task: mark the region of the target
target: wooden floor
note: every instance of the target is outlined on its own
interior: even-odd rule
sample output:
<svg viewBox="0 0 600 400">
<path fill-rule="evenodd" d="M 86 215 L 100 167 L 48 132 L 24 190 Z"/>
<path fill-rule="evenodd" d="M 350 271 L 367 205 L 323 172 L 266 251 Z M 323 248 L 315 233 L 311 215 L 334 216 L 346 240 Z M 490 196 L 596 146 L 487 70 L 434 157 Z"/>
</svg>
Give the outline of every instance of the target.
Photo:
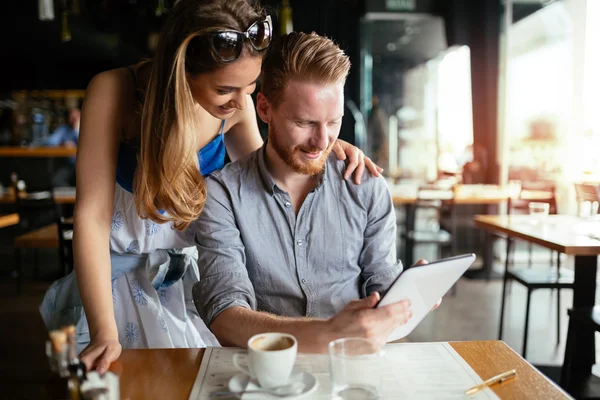
<svg viewBox="0 0 600 400">
<path fill-rule="evenodd" d="M 41 399 L 39 386 L 32 385 L 32 376 L 43 374 L 47 371 L 47 362 L 44 354 L 45 328 L 37 309 L 49 282 L 26 282 L 22 296 L 15 296 L 14 282 L 6 279 L 0 282 L 0 363 L 0 381 L 3 385 L 3 393 L 9 393 L 7 399 Z M 408 338 L 409 341 L 441 341 L 497 339 L 501 289 L 501 281 L 475 281 L 462 278 L 458 283 L 456 297 L 446 296 L 439 309 L 429 315 Z M 571 292 L 565 290 L 563 294 L 562 343 L 557 348 L 555 331 L 556 315 L 555 293 L 545 290 L 539 290 L 532 295 L 532 303 L 529 339 L 528 359 L 531 363 L 558 365 L 562 363 L 568 321 L 566 311 L 572 300 Z M 526 290 L 514 283 L 507 303 L 504 341 L 517 352 L 521 352 Z M 600 341 L 597 335 L 597 359 L 600 360 Z"/>
</svg>

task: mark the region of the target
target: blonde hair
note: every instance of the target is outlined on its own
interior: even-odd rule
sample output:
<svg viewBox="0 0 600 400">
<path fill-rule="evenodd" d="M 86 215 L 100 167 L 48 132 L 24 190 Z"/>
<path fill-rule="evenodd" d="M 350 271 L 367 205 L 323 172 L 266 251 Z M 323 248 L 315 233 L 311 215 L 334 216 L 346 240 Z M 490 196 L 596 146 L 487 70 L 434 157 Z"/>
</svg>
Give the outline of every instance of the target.
<svg viewBox="0 0 600 400">
<path fill-rule="evenodd" d="M 194 100 L 187 78 L 219 69 L 225 64 L 212 54 L 209 32 L 219 29 L 230 29 L 242 31 L 264 16 L 262 10 L 245 0 L 180 0 L 171 11 L 161 34 L 152 63 L 150 76 L 144 99 L 141 115 L 141 128 L 140 149 L 134 180 L 137 210 L 141 218 L 147 218 L 159 223 L 173 221 L 176 229 L 183 230 L 200 215 L 206 200 L 206 186 L 198 164 L 197 149 L 198 142 L 197 137 L 202 128 L 198 126 Z M 260 56 L 246 40 L 242 54 Z"/>
<path fill-rule="evenodd" d="M 279 38 L 272 43 L 263 59 L 261 77 L 261 91 L 273 106 L 277 107 L 280 103 L 282 94 L 290 80 L 308 81 L 318 83 L 331 83 L 344 82 L 348 74 L 351 65 L 348 57 L 331 39 L 312 33 L 292 32 Z"/>
</svg>

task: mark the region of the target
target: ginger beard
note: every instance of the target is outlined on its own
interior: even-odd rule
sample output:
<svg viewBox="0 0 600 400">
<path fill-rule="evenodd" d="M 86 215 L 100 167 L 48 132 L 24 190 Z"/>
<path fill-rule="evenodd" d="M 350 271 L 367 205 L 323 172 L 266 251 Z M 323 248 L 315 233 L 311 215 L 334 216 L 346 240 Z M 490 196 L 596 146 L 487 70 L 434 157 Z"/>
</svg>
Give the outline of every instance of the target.
<svg viewBox="0 0 600 400">
<path fill-rule="evenodd" d="M 322 172 L 326 162 L 335 142 L 332 142 L 326 149 L 322 149 L 308 145 L 301 145 L 293 147 L 285 147 L 278 139 L 277 128 L 273 120 L 269 125 L 268 138 L 274 149 L 280 158 L 297 173 L 314 176 Z M 316 159 L 312 160 L 303 154 L 310 153 L 317 153 L 321 151 L 321 155 Z"/>
</svg>

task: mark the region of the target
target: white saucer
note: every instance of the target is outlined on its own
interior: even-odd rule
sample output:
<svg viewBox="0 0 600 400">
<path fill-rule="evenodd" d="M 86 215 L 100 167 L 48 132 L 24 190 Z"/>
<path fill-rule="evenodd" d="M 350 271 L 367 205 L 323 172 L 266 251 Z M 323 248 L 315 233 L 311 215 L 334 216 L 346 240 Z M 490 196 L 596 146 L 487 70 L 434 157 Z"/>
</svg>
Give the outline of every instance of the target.
<svg viewBox="0 0 600 400">
<path fill-rule="evenodd" d="M 303 390 L 299 393 L 283 397 L 273 396 L 267 393 L 253 394 L 244 394 L 242 397 L 243 400 L 249 400 L 269 398 L 270 399 L 278 398 L 293 399 L 299 399 L 312 392 L 318 387 L 318 382 L 316 378 L 313 374 L 306 372 L 298 372 L 294 371 L 290 377 L 288 383 L 300 382 L 304 384 Z M 238 374 L 231 378 L 228 383 L 228 389 L 235 392 L 248 390 L 260 390 L 261 388 L 257 381 L 244 374 Z"/>
</svg>

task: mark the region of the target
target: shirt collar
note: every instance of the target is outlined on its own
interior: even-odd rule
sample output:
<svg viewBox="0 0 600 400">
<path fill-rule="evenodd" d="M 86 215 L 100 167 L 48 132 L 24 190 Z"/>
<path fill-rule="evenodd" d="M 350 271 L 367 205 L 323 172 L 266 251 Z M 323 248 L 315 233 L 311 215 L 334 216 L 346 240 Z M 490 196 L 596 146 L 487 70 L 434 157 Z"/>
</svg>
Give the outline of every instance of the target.
<svg viewBox="0 0 600 400">
<path fill-rule="evenodd" d="M 264 144 L 258 151 L 257 155 L 259 172 L 265 186 L 269 194 L 273 195 L 275 190 L 277 186 L 275 182 L 269 172 L 267 168 L 266 161 L 265 156 L 266 158 L 266 152 L 267 140 L 265 140 Z"/>
</svg>

